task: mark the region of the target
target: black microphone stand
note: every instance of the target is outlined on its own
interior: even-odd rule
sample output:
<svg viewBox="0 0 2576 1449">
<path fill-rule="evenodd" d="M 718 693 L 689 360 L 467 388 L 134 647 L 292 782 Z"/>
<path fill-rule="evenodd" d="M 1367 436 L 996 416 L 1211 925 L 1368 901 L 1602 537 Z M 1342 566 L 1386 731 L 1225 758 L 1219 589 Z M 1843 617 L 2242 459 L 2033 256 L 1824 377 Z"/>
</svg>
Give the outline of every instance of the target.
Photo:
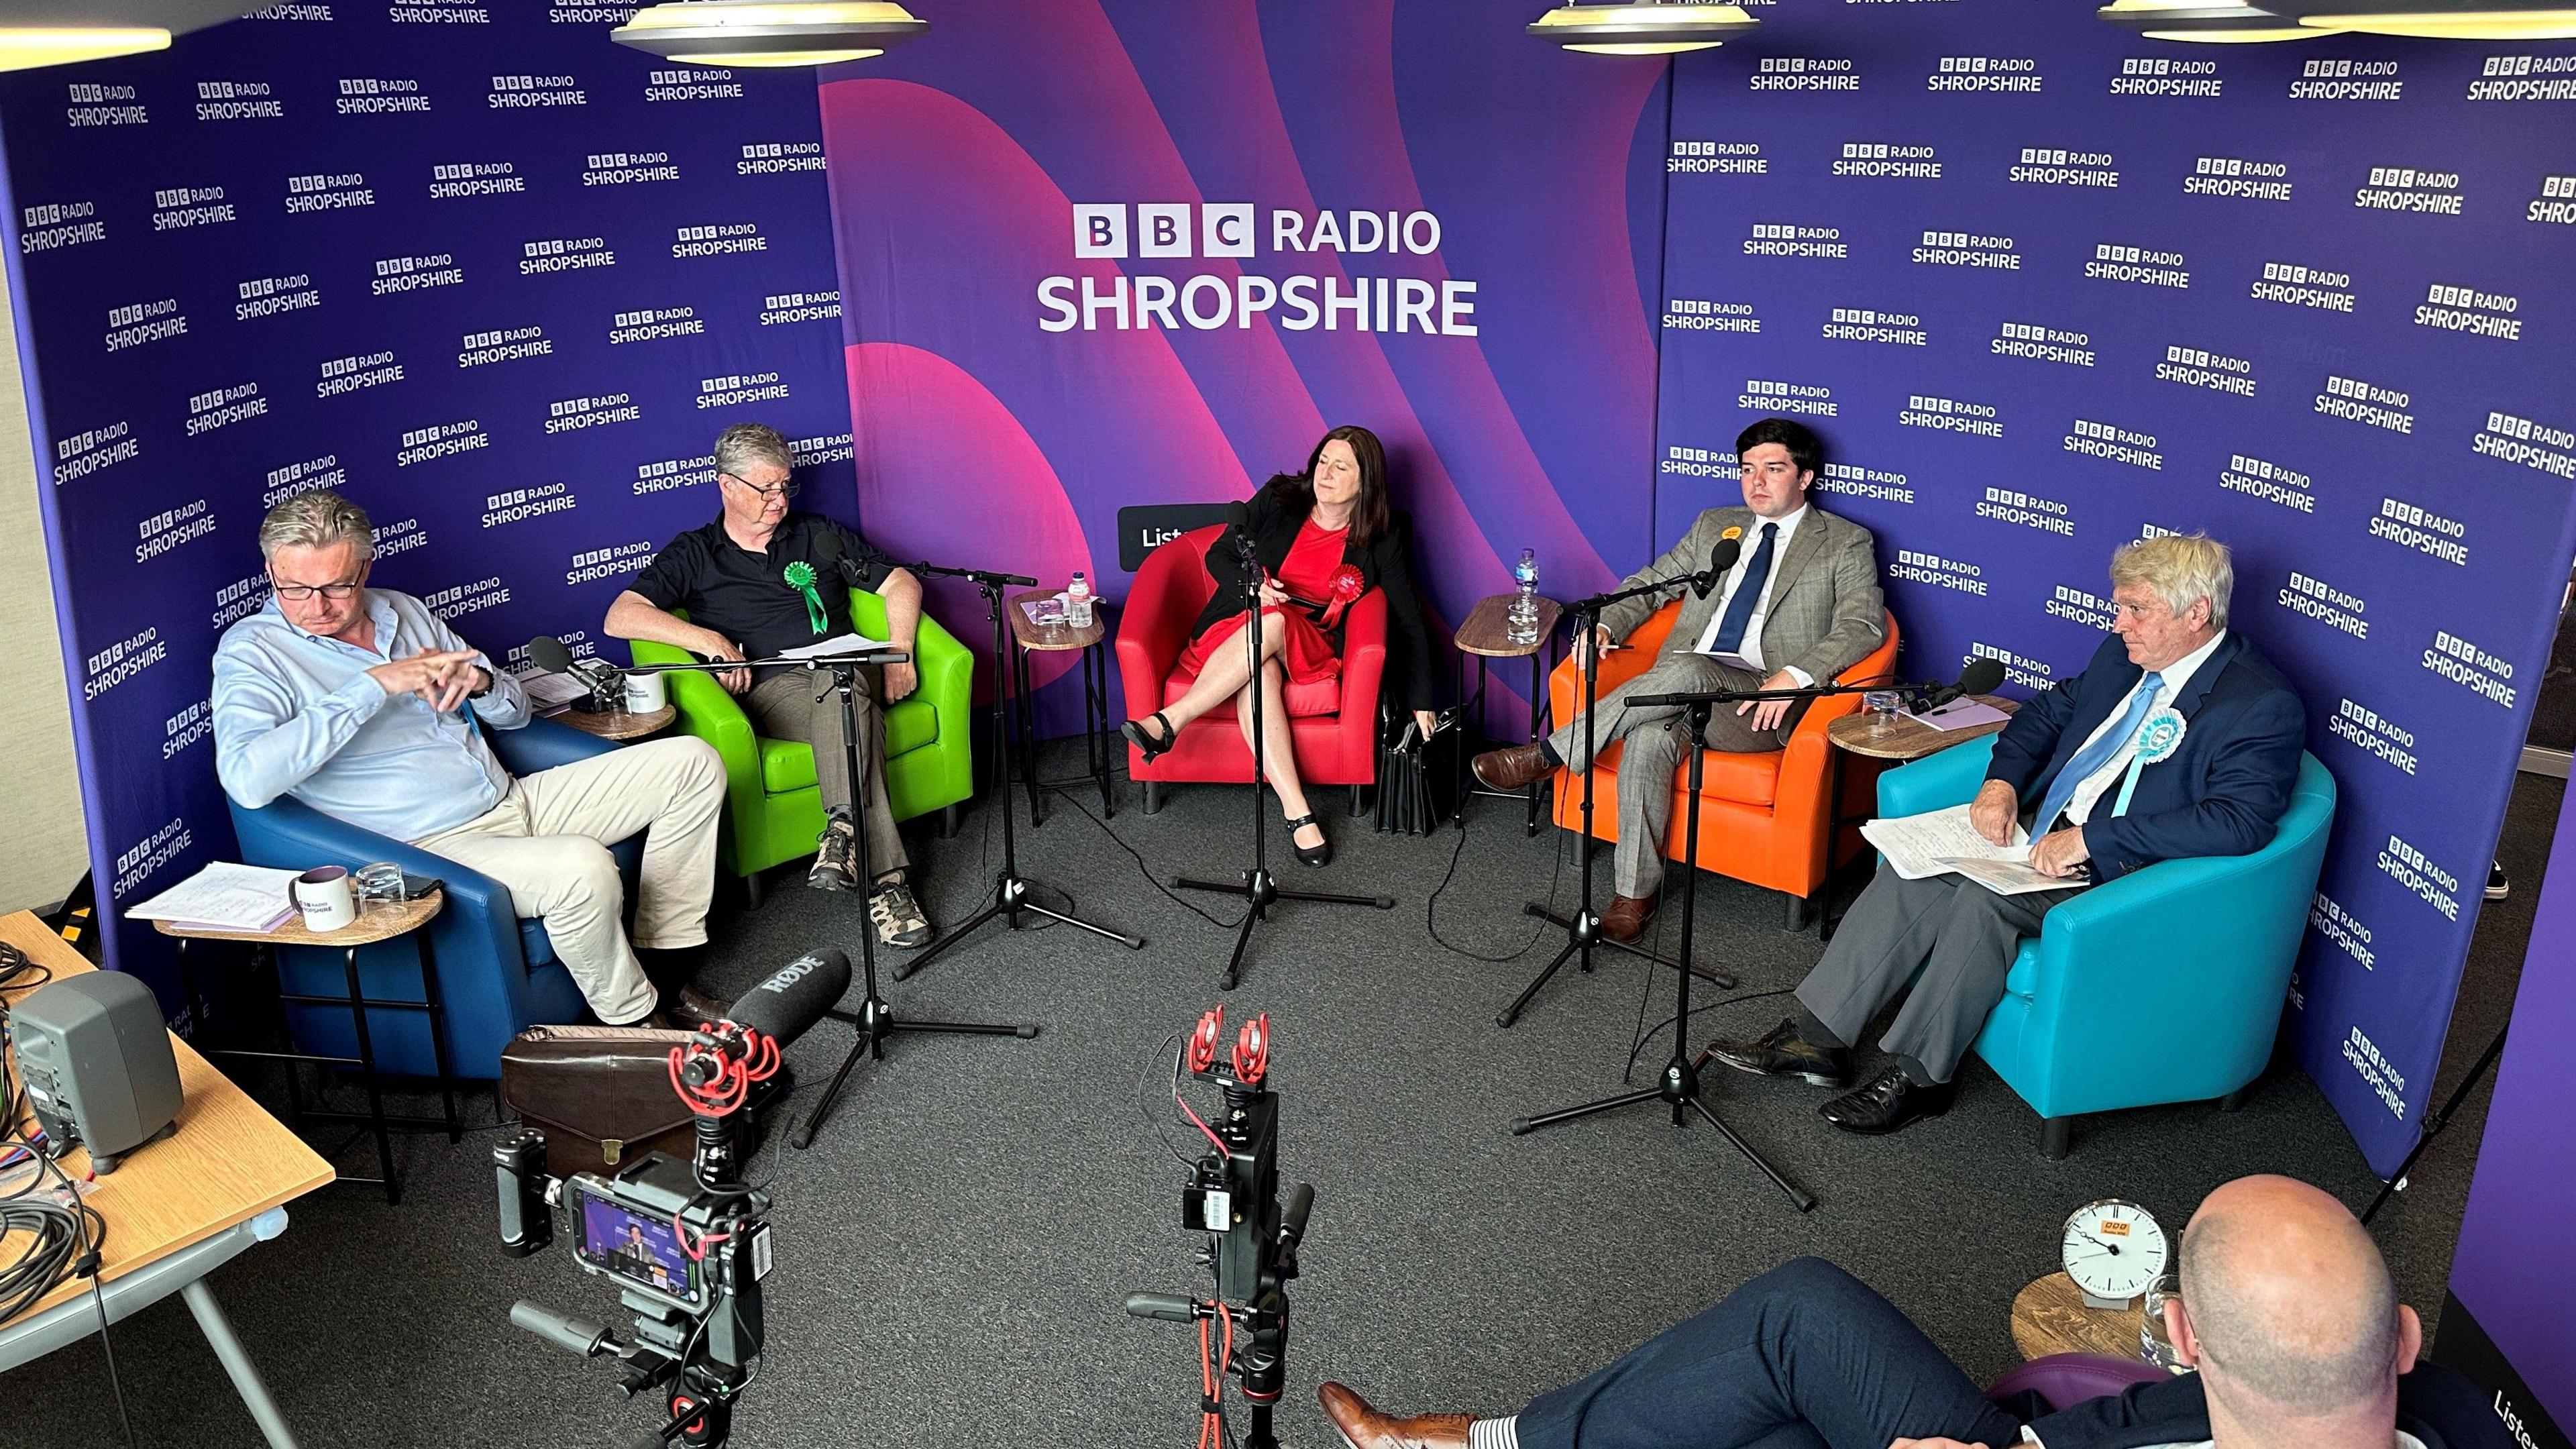
<svg viewBox="0 0 2576 1449">
<path fill-rule="evenodd" d="M 1245 954 L 1255 925 L 1265 919 L 1269 905 L 1281 899 L 1392 910 L 1397 902 L 1390 896 L 1367 897 L 1278 887 L 1266 867 L 1266 817 L 1262 801 L 1267 781 L 1264 754 L 1264 662 L 1261 650 L 1263 603 L 1260 597 L 1263 572 L 1249 534 L 1238 525 L 1229 529 L 1243 561 L 1246 623 L 1242 631 L 1251 659 L 1248 681 L 1251 709 L 1253 867 L 1232 883 L 1176 876 L 1175 888 L 1240 895 L 1247 900 L 1247 912 L 1239 926 L 1237 941 L 1220 981 L 1221 989 L 1231 991 L 1240 981 Z"/>
<path fill-rule="evenodd" d="M 1595 636 L 1601 612 L 1612 604 L 1694 583 L 1696 578 L 1688 576 L 1577 599 L 1567 607 L 1574 625 L 1573 644 L 1583 681 L 1584 767 L 1581 772 L 1580 888 L 1577 911 L 1571 919 L 1557 916 L 1547 903 L 1532 901 L 1525 904 L 1525 912 L 1566 930 L 1565 945 L 1496 1019 L 1498 1027 L 1509 1028 L 1533 998 L 1569 959 L 1577 959 L 1582 972 L 1592 972 L 1592 950 L 1597 946 L 1613 948 L 1677 971 L 1689 957 L 1686 935 L 1680 961 L 1664 958 L 1645 946 L 1614 940 L 1600 933 L 1600 917 L 1593 909 L 1595 770 L 1598 646 Z M 1728 974 L 1690 967 L 1690 971 L 1726 990 L 1740 984 Z M 1660 850 L 1663 842 L 1644 843 L 1647 848 Z"/>
<path fill-rule="evenodd" d="M 1008 663 L 1004 589 L 1011 586 L 1036 587 L 1036 579 L 1025 576 L 917 563 L 908 566 L 914 573 L 967 579 L 983 594 L 992 625 L 997 677 L 996 713 L 994 726 L 995 777 L 1000 785 L 997 801 L 1003 824 L 1004 857 L 996 882 L 993 902 L 895 968 L 895 980 L 904 981 L 997 916 L 1005 918 L 1011 931 L 1021 930 L 1021 912 L 1028 912 L 1111 939 L 1136 951 L 1144 948 L 1145 940 L 1037 904 L 1029 897 L 1039 883 L 1018 873 L 1014 813 L 1011 797 L 1011 752 L 1006 734 L 1012 710 L 1012 680 L 1017 672 Z"/>
<path fill-rule="evenodd" d="M 1672 1054 L 1657 1086 L 1513 1121 L 1512 1134 L 1521 1136 L 1540 1128 L 1649 1101 L 1669 1102 L 1674 1126 L 1683 1126 L 1685 1106 L 1696 1112 L 1791 1199 L 1801 1213 L 1812 1210 L 1816 1200 L 1781 1174 L 1756 1149 L 1699 1099 L 1699 1066 L 1684 1052 L 1694 970 L 1679 971 Z M 1707 725 L 1716 703 L 1806 696 L 1807 691 L 1724 691 L 1699 694 L 1657 696 L 1635 700 L 1631 704 L 1683 704 L 1688 726 L 1688 798 L 1693 802 L 1686 828 L 1680 956 L 1686 962 L 1690 956 L 1694 929 L 1700 814 L 1695 804 L 1702 782 Z"/>
</svg>

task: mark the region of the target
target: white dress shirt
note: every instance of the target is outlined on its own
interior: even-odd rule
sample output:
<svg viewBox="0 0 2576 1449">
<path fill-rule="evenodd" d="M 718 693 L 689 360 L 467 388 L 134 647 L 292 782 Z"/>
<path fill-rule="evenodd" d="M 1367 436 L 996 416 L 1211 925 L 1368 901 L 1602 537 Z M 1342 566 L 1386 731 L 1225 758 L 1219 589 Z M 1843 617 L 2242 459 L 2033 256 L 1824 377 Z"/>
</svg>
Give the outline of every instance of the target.
<svg viewBox="0 0 2576 1449">
<path fill-rule="evenodd" d="M 1697 643 L 1691 646 L 1691 652 L 1712 653 L 1726 614 L 1758 550 L 1763 526 L 1776 526 L 1770 566 L 1736 652 L 1762 674 L 1772 669 L 1762 656 L 1761 637 L 1771 602 L 1783 572 L 1782 565 L 1797 528 L 1810 511 L 1810 505 L 1802 504 L 1796 511 L 1777 519 L 1754 518 L 1743 533 L 1741 555 L 1726 577 L 1718 604 Z M 1815 682 L 1804 670 L 1789 669 L 1802 688 Z"/>
<path fill-rule="evenodd" d="M 2136 753 L 2135 735 L 2113 757 L 2077 786 L 2064 813 L 2070 823 L 2081 827 L 2112 784 L 2123 776 Z M 2161 682 L 2152 709 L 2169 707 L 2227 636 L 2223 628 L 2197 649 L 2159 673 Z M 2069 756 L 2070 760 L 2124 718 L 2135 692 L 2134 687 Z M 2044 831 L 2050 822 L 2039 822 L 2036 827 Z"/>
</svg>

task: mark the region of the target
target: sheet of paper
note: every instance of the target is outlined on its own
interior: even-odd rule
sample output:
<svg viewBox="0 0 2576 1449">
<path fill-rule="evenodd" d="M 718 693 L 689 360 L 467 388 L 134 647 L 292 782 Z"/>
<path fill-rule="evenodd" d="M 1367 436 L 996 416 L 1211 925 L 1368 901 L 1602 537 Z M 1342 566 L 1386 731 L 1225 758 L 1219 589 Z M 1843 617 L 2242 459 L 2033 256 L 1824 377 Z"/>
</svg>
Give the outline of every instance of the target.
<svg viewBox="0 0 2576 1449">
<path fill-rule="evenodd" d="M 1952 858 L 1941 862 L 1958 874 L 1979 884 L 1997 895 L 2009 896 L 2048 890 L 2069 888 L 2082 883 L 2074 879 L 2053 877 L 2043 874 L 2022 860 L 1982 858 Z"/>
<path fill-rule="evenodd" d="M 778 657 L 798 659 L 821 659 L 862 652 L 889 649 L 893 646 L 887 641 L 872 639 L 854 632 L 844 634 L 810 644 L 781 650 Z"/>
<path fill-rule="evenodd" d="M 126 910 L 128 918 L 196 923 L 228 930 L 261 931 L 273 928 L 284 914 L 294 910 L 288 888 L 300 872 L 283 869 L 260 868 L 232 862 L 214 862 L 171 889 Z"/>
<path fill-rule="evenodd" d="M 1702 653 L 1719 664 L 1759 675 L 1766 673 L 1738 652 L 1720 651 L 1713 648 L 1705 651 L 1687 651 Z"/>
<path fill-rule="evenodd" d="M 531 701 L 539 707 L 559 707 L 587 698 L 590 692 L 586 685 L 567 674 L 546 671 L 531 666 L 514 674 Z"/>
<path fill-rule="evenodd" d="M 2011 718 L 2009 714 L 1977 700 L 1962 697 L 1926 712 L 1906 712 L 1906 717 L 1934 729 L 1945 731 L 2007 721 Z"/>
<path fill-rule="evenodd" d="M 1957 860 L 2024 860 L 2029 844 L 2027 833 L 2016 824 L 2010 845 L 1990 844 L 1970 823 L 1970 805 L 1961 805 L 1913 816 L 1871 819 L 1861 827 L 1864 838 L 1879 849 L 1903 879 L 1922 879 L 1955 871 Z"/>
</svg>

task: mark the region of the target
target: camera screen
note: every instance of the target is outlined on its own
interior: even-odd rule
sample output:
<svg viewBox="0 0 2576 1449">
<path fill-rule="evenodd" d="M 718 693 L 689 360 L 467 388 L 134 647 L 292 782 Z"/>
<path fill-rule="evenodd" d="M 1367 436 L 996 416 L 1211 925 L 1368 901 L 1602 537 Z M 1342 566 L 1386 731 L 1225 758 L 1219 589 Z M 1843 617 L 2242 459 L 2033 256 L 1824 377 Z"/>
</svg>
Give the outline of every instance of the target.
<svg viewBox="0 0 2576 1449">
<path fill-rule="evenodd" d="M 590 1266 L 690 1307 L 703 1305 L 702 1265 L 691 1260 L 679 1243 L 673 1223 L 668 1218 L 641 1213 L 585 1190 L 574 1192 L 579 1222 L 578 1255 Z"/>
</svg>

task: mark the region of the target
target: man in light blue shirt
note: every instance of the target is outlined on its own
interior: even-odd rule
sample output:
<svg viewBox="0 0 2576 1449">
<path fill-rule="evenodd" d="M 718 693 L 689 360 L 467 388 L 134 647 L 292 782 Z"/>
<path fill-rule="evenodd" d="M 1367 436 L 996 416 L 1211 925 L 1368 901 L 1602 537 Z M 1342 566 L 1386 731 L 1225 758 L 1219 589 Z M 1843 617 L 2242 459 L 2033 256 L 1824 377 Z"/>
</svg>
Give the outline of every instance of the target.
<svg viewBox="0 0 2576 1449">
<path fill-rule="evenodd" d="M 361 508 L 324 490 L 282 502 L 263 522 L 259 540 L 275 595 L 264 609 L 228 628 L 215 651 L 212 707 L 219 777 L 232 799 L 254 809 L 287 794 L 333 817 L 455 860 L 508 886 L 520 915 L 541 917 L 559 956 L 602 1022 L 638 1024 L 654 1012 L 658 994 L 635 950 L 677 952 L 703 946 L 725 779 L 719 756 L 699 739 L 645 743 L 516 779 L 494 757 L 477 728 L 519 729 L 532 717 L 523 689 L 409 594 L 365 587 L 373 556 L 372 528 Z M 646 832 L 633 943 L 622 927 L 623 887 L 609 844 Z M 672 1008 L 680 1017 L 722 1015 L 723 1006 L 683 985 Z"/>
</svg>

